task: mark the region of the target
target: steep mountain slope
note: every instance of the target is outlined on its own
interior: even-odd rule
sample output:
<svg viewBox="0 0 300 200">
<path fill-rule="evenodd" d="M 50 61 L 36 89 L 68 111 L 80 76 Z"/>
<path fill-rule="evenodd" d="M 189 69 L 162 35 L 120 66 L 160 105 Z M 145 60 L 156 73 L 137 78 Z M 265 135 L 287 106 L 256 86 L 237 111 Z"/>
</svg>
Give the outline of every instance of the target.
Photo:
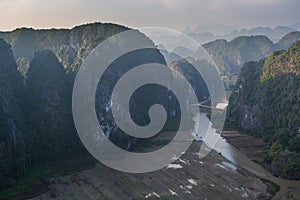
<svg viewBox="0 0 300 200">
<path fill-rule="evenodd" d="M 192 58 L 187 58 L 187 59 L 183 59 L 176 61 L 171 62 L 168 66 L 172 69 L 176 77 L 176 73 L 177 73 L 185 77 L 190 83 L 198 98 L 199 103 L 200 102 L 206 99 L 209 95 L 208 89 L 204 80 L 199 73 L 193 66 L 191 63 L 193 63 L 193 61 L 187 62 L 189 61 L 187 60 Z M 203 61 L 197 61 L 203 63 L 199 64 L 198 65 L 198 66 L 210 68 L 208 67 L 214 67 Z"/>
<path fill-rule="evenodd" d="M 114 24 L 92 23 L 94 24 L 89 24 L 75 27 L 72 29 L 59 29 L 37 30 L 26 28 L 17 29 L 11 32 L 0 32 L 0 38 L 2 38 L 11 45 L 15 56 L 16 60 L 24 59 L 31 60 L 33 57 L 36 51 L 48 49 L 52 51 L 60 60 L 68 71 L 76 71 L 88 53 L 102 41 L 111 36 L 129 29 L 126 27 Z"/>
<path fill-rule="evenodd" d="M 76 152 L 82 151 L 83 147 L 77 136 L 74 125 L 71 110 L 71 96 L 74 77 L 66 74 L 66 71 L 75 73 L 87 54 L 98 44 L 106 38 L 127 29 L 126 27 L 110 24 L 95 23 L 76 27 L 71 30 L 64 29 L 36 30 L 24 28 L 9 32 L 0 32 L 1 44 L 0 60 L 1 74 L 1 100 L 2 110 L 0 111 L 1 123 L 0 141 L 1 161 L 0 178 L 1 186 L 13 184 L 15 178 L 22 176 L 27 169 L 42 162 L 64 157 Z M 4 40 L 12 45 L 12 52 L 9 45 L 3 41 Z M 20 77 L 20 72 L 24 78 Z"/>
<path fill-rule="evenodd" d="M 246 63 L 243 67 L 233 94 L 230 98 L 227 115 L 229 125 L 236 127 L 248 133 L 264 138 L 268 143 L 268 154 L 266 161 L 270 162 L 272 171 L 274 174 L 289 178 L 300 178 L 300 151 L 299 147 L 300 141 L 299 133 L 300 121 L 300 66 L 300 40 L 291 46 L 287 51 L 278 51 L 273 53 L 268 57 L 258 62 L 252 62 Z"/>
<path fill-rule="evenodd" d="M 221 69 L 221 72 L 225 73 L 238 74 L 240 66 L 244 63 L 248 61 L 257 61 L 262 58 L 269 54 L 274 50 L 273 43 L 267 37 L 263 36 L 240 36 L 229 42 L 225 40 L 219 40 L 203 45 L 204 49 L 205 48 L 215 61 L 217 66 Z"/>
<path fill-rule="evenodd" d="M 0 78 L 0 187 L 6 185 L 10 184 L 10 180 L 16 176 L 23 175 L 26 164 L 26 150 L 25 141 L 27 136 L 26 132 L 21 131 L 25 126 L 24 119 L 21 112 L 19 99 L 22 97 L 22 91 L 23 89 L 22 85 L 21 78 L 17 70 L 12 51 L 10 50 L 10 46 L 2 40 L 0 38 L 0 71 L 1 69 Z"/>
<path fill-rule="evenodd" d="M 51 51 L 47 50 L 35 53 L 35 54 L 30 64 L 30 68 L 27 74 L 26 89 L 26 95 L 24 101 L 24 112 L 27 119 L 32 128 L 31 134 L 31 138 L 33 146 L 31 154 L 32 162 L 38 162 L 47 160 L 60 158 L 66 155 L 79 151 L 82 146 L 80 146 L 80 142 L 73 123 L 71 104 L 72 86 L 72 81 L 71 76 L 67 75 L 62 65 Z"/>
<path fill-rule="evenodd" d="M 32 92 L 38 89 L 35 85 L 41 87 L 44 83 L 39 83 L 42 79 L 36 75 L 32 78 L 33 73 L 30 69 L 31 65 L 37 63 L 32 60 L 38 60 L 34 53 L 41 50 L 48 50 L 55 54 L 58 59 L 63 65 L 65 69 L 71 76 L 65 76 L 70 79 L 70 89 L 72 84 L 72 77 L 76 74 L 79 67 L 89 52 L 101 42 L 107 38 L 115 34 L 129 29 L 125 27 L 113 24 L 94 23 L 76 27 L 70 30 L 66 29 L 37 30 L 24 28 L 9 32 L 4 32 L 0 33 L 0 38 L 3 38 L 12 45 L 13 51 L 18 65 L 18 69 L 27 81 L 27 90 L 33 90 L 27 92 L 31 98 L 34 98 Z M 105 76 L 111 77 L 111 80 L 103 79 L 103 84 L 98 86 L 97 97 L 97 108 L 99 112 L 106 113 L 106 119 L 102 116 L 98 116 L 100 122 L 105 121 L 109 123 L 102 127 L 107 131 L 115 130 L 116 125 L 112 118 L 111 112 L 105 111 L 110 109 L 110 96 L 112 92 L 112 88 L 121 75 L 130 69 L 143 63 L 152 62 L 165 64 L 165 60 L 158 51 L 149 50 L 136 52 L 135 51 L 132 55 L 128 54 L 129 57 L 114 63 L 107 72 Z M 165 107 L 169 115 L 175 112 L 176 98 L 172 98 L 173 103 L 167 99 L 174 95 L 162 88 L 150 89 L 144 88 L 144 91 L 136 94 L 137 101 L 132 101 L 133 111 L 131 112 L 136 113 L 132 117 L 138 122 L 142 124 L 149 122 L 149 118 L 147 115 L 147 108 L 149 108 L 149 102 L 153 102 L 162 103 Z M 110 137 L 114 138 L 115 142 L 125 148 L 132 146 L 131 143 L 137 143 L 136 139 L 128 137 L 120 133 L 119 129 L 117 134 L 110 134 Z M 40 73 L 36 68 L 34 74 L 43 73 L 42 69 L 46 70 L 51 68 L 48 62 L 47 66 L 43 66 L 42 62 L 45 62 L 48 58 L 51 61 L 50 65 L 58 66 L 57 61 L 53 62 L 53 58 L 46 57 L 40 54 L 44 58 L 40 61 Z M 199 94 L 201 99 L 208 94 Z M 158 94 L 150 97 L 145 94 Z M 42 81 L 46 81 L 50 77 L 45 77 Z M 30 107 L 30 114 L 35 109 Z M 146 37 L 144 42 L 150 42 Z M 37 121 L 41 120 L 38 116 Z M 151 42 L 154 48 L 156 46 Z M 159 101 L 153 99 L 155 98 L 159 99 Z M 32 99 L 27 102 L 34 101 Z M 49 130 L 49 127 L 44 129 Z M 42 107 L 37 109 L 43 109 Z"/>
<path fill-rule="evenodd" d="M 72 113 L 72 93 L 74 78 L 80 65 L 87 55 L 95 46 L 108 37 L 128 29 L 117 25 L 97 23 L 76 27 L 70 30 L 44 30 L 22 29 L 7 33 L 0 33 L 3 38 L 12 45 L 12 50 L 4 40 L 0 39 L 0 66 L 1 70 L 0 101 L 0 165 L 0 171 L 1 187 L 5 185 L 13 185 L 16 179 L 26 173 L 29 168 L 44 162 L 64 158 L 78 152 L 86 152 L 75 130 Z M 146 63 L 155 63 L 166 64 L 164 57 L 158 50 L 150 48 L 131 52 L 122 56 L 112 63 L 105 72 L 97 88 L 95 109 L 102 129 L 106 132 L 110 140 L 120 147 L 132 151 L 140 150 L 144 144 L 150 144 L 154 141 L 135 138 L 124 133 L 117 127 L 112 115 L 110 98 L 115 85 L 122 75 L 133 68 Z M 145 125 L 150 122 L 148 113 L 150 107 L 154 104 L 160 104 L 165 107 L 168 117 L 166 125 L 162 132 L 170 127 L 178 128 L 174 123 L 179 116 L 178 102 L 173 93 L 166 88 L 153 85 L 138 88 L 130 100 L 130 115 L 137 124 Z M 144 42 L 155 47 L 154 43 L 142 34 L 138 33 Z M 119 114 L 125 117 L 126 112 L 120 107 Z M 157 78 L 165 78 L 158 74 Z M 115 42 L 122 45 L 121 41 Z M 199 94 L 202 99 L 204 94 Z M 21 72 L 21 76 L 17 69 Z M 14 56 L 17 61 L 17 66 Z"/>
<path fill-rule="evenodd" d="M 240 59 L 241 59 L 239 53 L 225 40 L 218 40 L 204 45 L 203 46 L 208 52 L 212 57 L 215 62 L 221 73 L 225 74 L 230 73 L 238 73 L 239 69 Z"/>
<path fill-rule="evenodd" d="M 296 41 L 300 39 L 299 32 L 292 32 L 283 37 L 278 43 L 274 43 L 269 39 L 265 36 L 241 36 L 234 39 L 229 42 L 225 40 L 218 40 L 208 43 L 204 44 L 203 46 L 213 58 L 220 70 L 223 75 L 230 74 L 239 74 L 241 66 L 245 63 L 251 61 L 258 61 L 273 52 L 277 50 L 286 49 Z"/>
<path fill-rule="evenodd" d="M 300 32 L 298 31 L 294 31 L 296 32 L 292 32 L 284 36 L 283 38 L 278 41 L 277 46 L 278 44 L 278 49 L 286 49 L 290 47 L 293 43 L 300 39 Z"/>
<path fill-rule="evenodd" d="M 13 50 L 18 66 L 19 71 L 24 75 L 25 75 L 28 69 L 30 61 L 33 57 L 35 51 L 47 49 L 52 51 L 64 65 L 68 72 L 76 71 L 88 53 L 98 44 L 110 36 L 126 30 L 129 28 L 113 24 L 94 23 L 76 27 L 72 29 L 62 29 L 38 30 L 23 28 L 10 32 L 0 32 L 0 38 L 3 38 L 7 42 L 12 45 Z M 203 46 L 214 59 L 222 74 L 238 74 L 241 66 L 246 62 L 251 61 L 257 61 L 265 57 L 275 50 L 284 49 L 288 48 L 292 43 L 299 39 L 300 39 L 299 32 L 293 32 L 283 37 L 277 44 L 273 44 L 271 40 L 264 36 L 240 36 L 228 42 L 225 40 L 218 40 L 204 44 Z"/>
</svg>

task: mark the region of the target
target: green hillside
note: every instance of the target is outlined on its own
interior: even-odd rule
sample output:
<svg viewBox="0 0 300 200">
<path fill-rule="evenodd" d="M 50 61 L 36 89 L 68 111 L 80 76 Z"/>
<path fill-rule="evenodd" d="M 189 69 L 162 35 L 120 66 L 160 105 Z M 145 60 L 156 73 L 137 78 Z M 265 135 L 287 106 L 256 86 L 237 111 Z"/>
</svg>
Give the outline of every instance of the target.
<svg viewBox="0 0 300 200">
<path fill-rule="evenodd" d="M 300 39 L 300 32 L 292 32 L 283 37 L 278 43 L 273 43 L 270 39 L 265 36 L 241 36 L 234 39 L 230 41 L 222 40 L 218 40 L 202 45 L 208 52 L 212 57 L 220 71 L 222 75 L 226 75 L 239 74 L 240 70 L 244 63 L 251 61 L 258 61 L 263 58 L 264 58 L 274 51 L 279 50 L 287 49 L 289 47 L 295 42 Z"/>
<path fill-rule="evenodd" d="M 78 26 L 71 29 L 59 29 L 37 30 L 26 28 L 17 29 L 11 32 L 0 32 L 0 38 L 2 38 L 11 45 L 16 59 L 17 61 L 22 58 L 32 59 L 36 51 L 43 50 L 51 50 L 63 64 L 68 71 L 76 71 L 88 53 L 101 42 L 107 38 L 123 31 L 128 30 L 128 28 L 126 27 L 114 24 L 96 23 Z"/>
<path fill-rule="evenodd" d="M 245 64 L 242 69 L 233 94 L 230 98 L 227 115 L 227 125 L 238 128 L 243 131 L 256 136 L 261 137 L 267 142 L 268 154 L 265 161 L 270 163 L 272 172 L 277 175 L 289 178 L 300 178 L 300 130 L 300 90 L 300 40 L 291 46 L 287 51 L 278 51 L 273 53 L 268 57 L 258 62 L 250 62 Z"/>
</svg>

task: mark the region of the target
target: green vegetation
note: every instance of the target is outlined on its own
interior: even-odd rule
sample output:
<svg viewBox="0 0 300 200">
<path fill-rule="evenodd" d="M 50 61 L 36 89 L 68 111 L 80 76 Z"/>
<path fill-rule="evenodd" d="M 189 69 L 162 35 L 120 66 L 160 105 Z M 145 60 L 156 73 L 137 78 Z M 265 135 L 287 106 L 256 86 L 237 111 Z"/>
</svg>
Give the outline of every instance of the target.
<svg viewBox="0 0 300 200">
<path fill-rule="evenodd" d="M 71 100 L 74 77 L 79 67 L 91 50 L 102 41 L 110 36 L 129 29 L 122 26 L 111 24 L 95 23 L 76 27 L 70 30 L 65 29 L 37 30 L 23 28 L 10 32 L 0 33 L 0 53 L 0 189 L 0 199 L 17 195 L 25 191 L 34 184 L 46 178 L 65 174 L 64 170 L 54 170 L 44 163 L 59 161 L 68 156 L 84 152 L 86 157 L 86 152 L 77 135 L 73 121 L 71 110 Z M 246 63 L 242 70 L 242 75 L 235 90 L 241 90 L 231 98 L 233 103 L 229 107 L 230 123 L 267 140 L 270 149 L 268 158 L 280 172 L 292 177 L 299 171 L 299 140 L 296 136 L 299 124 L 299 92 L 294 88 L 299 88 L 299 55 L 299 42 L 293 47 L 287 51 L 277 52 L 267 59 L 259 62 Z M 122 148 L 134 151 L 148 145 L 160 146 L 166 143 L 165 135 L 161 135 L 146 141 L 131 137 L 121 132 L 117 127 L 113 119 L 111 111 L 107 111 L 113 87 L 122 75 L 134 67 L 146 63 L 158 63 L 165 64 L 165 60 L 158 50 L 149 49 L 132 52 L 113 63 L 106 72 L 97 89 L 95 107 L 97 111 L 98 119 L 104 131 L 110 132 L 110 139 Z M 221 40 L 209 47 L 212 52 L 217 48 L 214 57 L 219 63 L 224 63 L 224 70 L 230 74 L 238 73 L 240 64 L 250 59 L 256 59 L 265 55 L 272 49 L 272 43 L 265 37 L 241 37 L 229 42 Z M 167 109 L 168 119 L 164 131 L 176 130 L 180 113 L 178 107 L 178 103 L 173 93 L 165 88 L 151 87 L 146 86 L 136 92 L 130 100 L 132 118 L 137 124 L 146 125 L 149 121 L 148 113 L 150 106 L 157 103 L 162 105 Z M 181 60 L 170 65 L 175 70 L 184 71 L 184 75 L 195 89 L 199 100 L 203 100 L 208 96 L 206 86 L 201 77 L 195 77 L 195 72 L 186 61 Z M 243 117 L 246 111 L 253 119 L 253 123 L 243 123 Z M 283 158 L 290 158 L 284 161 L 289 164 L 283 169 L 275 163 L 281 162 Z M 206 63 L 202 63 L 206 71 L 210 66 Z M 287 67 L 283 67 L 281 63 L 287 62 Z M 72 163 L 78 170 L 82 167 Z M 275 71 L 271 69 L 274 65 L 278 66 Z M 265 112 L 260 112 L 262 106 Z M 121 108 L 120 115 L 124 114 Z"/>
<path fill-rule="evenodd" d="M 19 101 L 23 96 L 23 87 L 21 77 L 17 71 L 16 64 L 13 58 L 13 55 L 10 49 L 10 46 L 0 39 L 0 71 L 1 69 L 0 78 L 0 187 L 10 184 L 10 183 L 14 181 L 10 178 L 16 176 L 20 176 L 24 174 L 24 167 L 22 167 L 26 165 L 26 156 L 25 141 L 28 136 L 26 131 L 22 132 L 21 130 L 25 128 L 24 118 L 22 116 Z M 7 179 L 5 178 L 10 177 Z"/>
<path fill-rule="evenodd" d="M 81 154 L 77 154 L 53 161 L 44 162 L 44 163 L 36 165 L 27 170 L 25 176 L 15 179 L 12 184 L 8 187 L 2 188 L 0 191 L 0 199 L 22 199 L 32 197 L 43 192 L 47 191 L 48 184 L 53 180 L 52 178 L 63 176 L 82 170 L 93 167 L 97 161 L 91 156 L 85 153 Z"/>
<path fill-rule="evenodd" d="M 26 92 L 24 100 L 24 114 L 28 120 L 28 123 L 31 127 L 31 151 L 28 152 L 32 162 L 37 162 L 50 160 L 60 158 L 70 154 L 78 152 L 82 148 L 73 123 L 71 104 L 72 86 L 72 79 L 68 76 L 56 57 L 49 49 L 36 53 L 30 64 L 30 68 L 27 74 L 26 87 Z"/>
<path fill-rule="evenodd" d="M 267 56 L 274 51 L 279 50 L 286 49 L 290 46 L 296 41 L 300 39 L 300 32 L 292 32 L 283 37 L 279 42 L 275 44 L 265 36 L 241 36 L 236 38 L 231 41 L 227 42 L 226 40 L 218 40 L 202 45 L 208 52 L 212 57 L 219 69 L 222 75 L 226 75 L 239 74 L 241 68 L 246 62 L 253 61 L 258 61 L 263 58 Z"/>
<path fill-rule="evenodd" d="M 75 72 L 81 64 L 84 59 L 89 52 L 101 42 L 107 38 L 123 31 L 128 30 L 126 27 L 108 23 L 94 23 L 75 27 L 72 29 L 59 29 L 37 30 L 26 28 L 17 29 L 11 32 L 0 32 L 0 38 L 2 38 L 11 45 L 16 59 L 23 58 L 32 59 L 35 52 L 46 49 L 52 51 L 59 59 L 63 63 L 68 72 Z"/>
<path fill-rule="evenodd" d="M 85 151 L 75 129 L 71 111 L 71 99 L 73 82 L 74 80 L 73 73 L 66 73 L 73 71 L 75 74 L 82 61 L 92 48 L 108 37 L 127 29 L 126 27 L 110 24 L 95 23 L 76 27 L 70 30 L 65 29 L 37 30 L 23 28 L 10 32 L 0 32 L 0 41 L 0 83 L 0 188 L 14 186 L 18 178 L 24 176 L 30 168 L 46 161 L 59 159 L 71 154 Z M 17 67 L 15 59 L 19 62 Z"/>
<path fill-rule="evenodd" d="M 8 192 L 1 193 L 1 197 L 26 188 L 24 185 L 29 184 L 17 181 L 21 177 L 25 175 L 30 177 L 28 169 L 42 162 L 63 157 L 72 153 L 84 151 L 74 127 L 71 111 L 71 102 L 72 82 L 73 78 L 67 75 L 63 67 L 52 52 L 48 51 L 40 52 L 34 55 L 34 51 L 38 49 L 35 44 L 40 42 L 40 47 L 48 40 L 44 39 L 36 39 L 44 36 L 47 31 L 38 31 L 42 35 L 34 34 L 38 32 L 31 29 L 20 29 L 10 33 L 0 33 L 13 45 L 14 53 L 11 51 L 11 47 L 4 41 L 0 39 L 0 105 L 0 188 L 5 188 L 9 187 Z M 32 59 L 28 73 L 26 75 L 26 88 L 23 80 L 17 70 L 17 64 L 13 58 L 19 56 L 26 56 Z M 49 30 L 47 36 L 60 41 L 59 34 L 51 34 L 54 32 L 60 33 L 60 36 L 64 37 L 65 30 Z"/>
<path fill-rule="evenodd" d="M 5 199 L 24 191 L 32 184 L 38 182 L 41 178 L 58 175 L 50 171 L 46 165 L 39 168 L 32 168 L 42 162 L 60 158 L 79 152 L 83 152 L 83 148 L 76 133 L 72 120 L 70 99 L 71 95 L 70 85 L 70 79 L 57 59 L 54 54 L 49 51 L 38 52 L 33 58 L 26 83 L 26 88 L 23 84 L 22 78 L 18 72 L 16 63 L 9 45 L 0 39 L 0 67 L 1 71 L 0 98 L 0 181 L 0 188 L 4 188 L 0 193 L 0 199 Z"/>
<path fill-rule="evenodd" d="M 230 98 L 227 115 L 227 126 L 233 126 L 257 137 L 262 137 L 267 143 L 268 154 L 265 161 L 270 164 L 272 172 L 276 175 L 293 179 L 300 179 L 300 153 L 299 149 L 300 139 L 299 133 L 300 121 L 300 95 L 299 91 L 300 85 L 300 41 L 296 41 L 287 51 L 277 51 L 273 53 L 268 57 L 258 62 L 250 62 L 245 64 L 241 70 L 240 76 L 235 87 L 234 92 Z"/>
<path fill-rule="evenodd" d="M 296 200 L 300 199 L 300 191 L 298 190 L 290 190 L 284 194 L 283 197 L 280 198 L 283 200 Z"/>
<path fill-rule="evenodd" d="M 298 39 L 299 41 L 300 36 L 300 32 L 299 31 L 295 31 L 293 32 L 292 32 L 286 35 L 281 39 L 278 41 L 277 46 L 278 44 L 278 49 L 288 49 L 291 45 L 292 44 L 296 42 Z"/>
<path fill-rule="evenodd" d="M 208 89 L 205 82 L 203 78 L 191 63 L 196 62 L 192 60 L 189 61 L 185 59 L 181 59 L 181 60 L 170 62 L 169 66 L 173 71 L 174 73 L 178 72 L 183 75 L 185 79 L 188 80 L 196 94 L 198 98 L 199 103 L 209 97 L 209 94 Z M 205 61 L 198 61 L 197 65 L 201 67 L 202 69 L 206 68 L 207 69 L 212 68 L 214 67 Z"/>
<path fill-rule="evenodd" d="M 56 177 L 60 175 L 51 171 L 49 167 L 45 166 L 41 166 L 43 167 L 39 167 L 32 169 L 25 174 L 27 175 L 23 177 L 14 182 L 14 184 L 10 187 L 4 189 L 0 191 L 0 199 L 8 199 L 15 196 L 19 195 L 22 193 L 26 191 L 31 187 L 32 187 L 40 181 L 41 181 L 46 178 L 51 177 Z"/>
<path fill-rule="evenodd" d="M 0 141 L 0 199 L 16 195 L 25 191 L 31 186 L 45 177 L 52 177 L 60 174 L 44 165 L 45 163 L 59 161 L 71 155 L 82 153 L 88 155 L 79 138 L 74 125 L 72 113 L 72 91 L 74 79 L 79 66 L 86 56 L 95 46 L 108 37 L 128 29 L 118 25 L 97 23 L 76 27 L 70 30 L 45 30 L 19 29 L 12 32 L 0 33 L 0 37 L 4 38 L 11 46 L 2 39 L 0 39 Z M 150 48 L 131 52 L 121 57 L 106 70 L 97 88 L 95 108 L 97 112 L 99 122 L 103 130 L 110 133 L 109 139 L 122 148 L 132 150 L 147 144 L 158 145 L 161 141 L 153 140 L 146 141 L 131 137 L 120 130 L 116 125 L 111 112 L 106 111 L 110 104 L 110 98 L 115 85 L 122 75 L 134 67 L 147 63 L 158 63 L 165 64 L 165 60 L 158 50 Z M 130 105 L 132 117 L 138 125 L 150 123 L 148 113 L 150 106 L 157 103 L 162 105 L 167 109 L 168 119 L 165 129 L 176 129 L 174 123 L 180 114 L 171 112 L 179 105 L 175 97 L 167 88 L 145 86 L 138 90 L 130 100 Z M 32 175 L 31 171 L 41 165 L 43 166 Z M 154 44 L 145 37 L 147 44 Z M 121 107 L 120 115 L 125 115 Z M 168 96 L 172 96 L 171 101 Z"/>
</svg>

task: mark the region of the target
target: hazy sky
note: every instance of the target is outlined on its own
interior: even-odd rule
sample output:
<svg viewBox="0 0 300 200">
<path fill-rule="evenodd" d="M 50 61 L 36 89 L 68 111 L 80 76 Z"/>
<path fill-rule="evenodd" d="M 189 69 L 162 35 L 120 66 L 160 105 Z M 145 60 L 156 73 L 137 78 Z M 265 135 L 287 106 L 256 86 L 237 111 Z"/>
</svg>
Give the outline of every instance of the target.
<svg viewBox="0 0 300 200">
<path fill-rule="evenodd" d="M 0 30 L 12 30 L 18 27 L 49 28 L 54 27 L 72 27 L 84 23 L 97 21 L 118 23 L 132 27 L 156 26 L 176 29 L 181 30 L 188 26 L 193 27 L 199 24 L 221 23 L 231 25 L 237 25 L 243 27 L 263 26 L 290 25 L 300 22 L 300 0 L 50 0 L 0 0 Z"/>
</svg>

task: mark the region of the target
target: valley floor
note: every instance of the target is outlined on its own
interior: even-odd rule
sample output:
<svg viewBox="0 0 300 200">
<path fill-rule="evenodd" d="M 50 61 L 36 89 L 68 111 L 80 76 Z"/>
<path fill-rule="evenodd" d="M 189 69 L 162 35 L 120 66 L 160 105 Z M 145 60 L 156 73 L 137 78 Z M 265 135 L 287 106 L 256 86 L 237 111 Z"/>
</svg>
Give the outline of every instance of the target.
<svg viewBox="0 0 300 200">
<path fill-rule="evenodd" d="M 93 168 L 78 172 L 65 176 L 56 178 L 48 179 L 49 184 L 47 192 L 33 198 L 31 200 L 56 199 L 112 199 L 116 200 L 145 199 L 236 199 L 271 199 L 272 195 L 269 189 L 273 187 L 273 185 L 260 179 L 246 171 L 233 165 L 219 154 L 213 150 L 205 159 L 200 159 L 197 154 L 198 153 L 202 142 L 194 142 L 188 151 L 177 161 L 168 167 L 155 172 L 142 174 L 134 174 L 122 173 L 109 168 L 99 163 Z"/>
</svg>

